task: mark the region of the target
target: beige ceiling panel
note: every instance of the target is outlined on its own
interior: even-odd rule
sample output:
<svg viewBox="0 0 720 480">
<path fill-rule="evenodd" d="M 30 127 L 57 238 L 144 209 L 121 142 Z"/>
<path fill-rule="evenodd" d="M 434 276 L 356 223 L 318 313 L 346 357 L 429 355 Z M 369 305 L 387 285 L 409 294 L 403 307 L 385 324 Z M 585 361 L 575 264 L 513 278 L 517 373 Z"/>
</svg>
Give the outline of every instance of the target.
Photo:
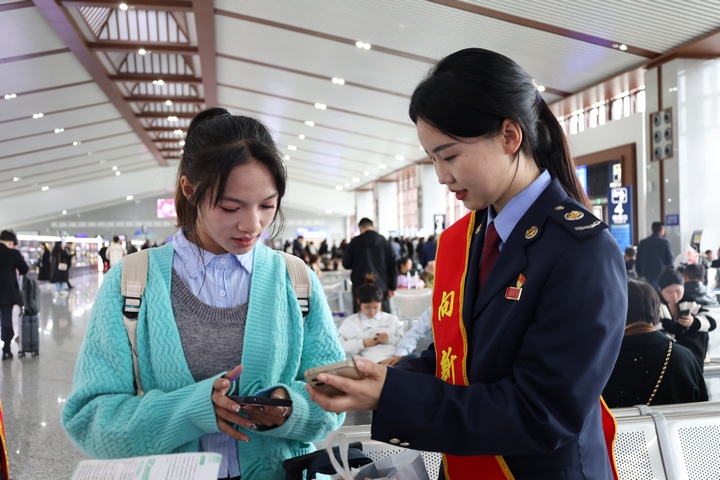
<svg viewBox="0 0 720 480">
<path fill-rule="evenodd" d="M 24 8 L 0 12 L 0 28 L 3 40 L 0 44 L 0 59 L 13 58 L 66 48 L 66 46 L 52 29 L 47 27 L 47 22 L 37 9 L 28 7 Z"/>
<path fill-rule="evenodd" d="M 23 117 L 31 117 L 27 112 L 38 112 L 66 110 L 109 101 L 103 92 L 93 82 L 50 90 L 20 96 L 10 101 L 5 101 L 0 109 L 0 122 L 10 120 L 23 119 Z M 0 129 L 0 139 L 3 138 L 3 129 Z"/>
<path fill-rule="evenodd" d="M 707 32 L 720 29 L 720 4 L 717 0 L 701 1 L 658 0 L 650 1 L 606 0 L 601 2 L 592 0 L 575 1 L 555 0 L 510 2 L 503 0 L 464 0 L 468 3 L 548 24 L 661 53 L 687 43 L 689 39 L 699 38 Z"/>
<path fill-rule="evenodd" d="M 88 81 L 92 79 L 73 54 L 68 52 L 6 63 L 0 63 L 0 91 L 5 92 L 13 92 L 19 94 L 26 92 Z"/>
</svg>

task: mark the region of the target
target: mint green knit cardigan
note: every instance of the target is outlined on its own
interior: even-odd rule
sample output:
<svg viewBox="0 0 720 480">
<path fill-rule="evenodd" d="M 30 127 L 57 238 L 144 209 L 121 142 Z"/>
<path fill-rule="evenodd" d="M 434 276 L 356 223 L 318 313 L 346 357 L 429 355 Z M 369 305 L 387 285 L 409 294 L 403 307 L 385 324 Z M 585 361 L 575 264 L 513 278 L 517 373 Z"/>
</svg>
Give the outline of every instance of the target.
<svg viewBox="0 0 720 480">
<path fill-rule="evenodd" d="M 121 267 L 111 268 L 100 286 L 77 362 L 72 392 L 62 412 L 62 424 L 75 444 L 89 456 L 97 458 L 119 458 L 157 454 L 197 451 L 201 435 L 219 431 L 211 399 L 213 381 L 224 373 L 195 383 L 185 359 L 172 310 L 170 292 L 173 254 L 172 244 L 150 250 L 147 286 L 139 315 L 137 335 L 141 381 L 146 393 L 143 397 L 134 396 L 132 356 L 122 318 L 123 298 L 120 294 Z M 283 425 L 263 432 L 243 431 L 251 438 L 249 443 L 237 442 L 243 480 L 284 478 L 282 460 L 314 451 L 312 442 L 323 438 L 342 424 L 345 416 L 326 412 L 310 400 L 303 379 L 305 369 L 342 360 L 345 356 L 322 288 L 316 276 L 311 272 L 312 287 L 310 314 L 303 320 L 282 256 L 261 244 L 255 247 L 242 359 L 244 371 L 238 381 L 239 395 L 249 395 L 278 385 L 287 389 L 293 402 L 292 413 Z"/>
</svg>

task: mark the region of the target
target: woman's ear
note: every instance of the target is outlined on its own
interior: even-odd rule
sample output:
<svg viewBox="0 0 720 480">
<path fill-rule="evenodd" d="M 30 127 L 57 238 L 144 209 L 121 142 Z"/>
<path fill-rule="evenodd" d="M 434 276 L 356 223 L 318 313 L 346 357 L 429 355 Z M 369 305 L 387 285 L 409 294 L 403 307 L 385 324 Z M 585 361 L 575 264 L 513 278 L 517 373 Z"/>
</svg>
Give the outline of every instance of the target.
<svg viewBox="0 0 720 480">
<path fill-rule="evenodd" d="M 513 155 L 518 151 L 522 143 L 523 137 L 523 133 L 521 127 L 516 121 L 509 119 L 505 119 L 501 127 L 501 134 L 503 142 L 503 149 L 506 154 Z"/>
<path fill-rule="evenodd" d="M 190 199 L 194 193 L 194 188 L 187 178 L 186 176 L 182 176 L 180 180 L 180 185 L 183 195 L 186 199 L 190 200 Z"/>
</svg>

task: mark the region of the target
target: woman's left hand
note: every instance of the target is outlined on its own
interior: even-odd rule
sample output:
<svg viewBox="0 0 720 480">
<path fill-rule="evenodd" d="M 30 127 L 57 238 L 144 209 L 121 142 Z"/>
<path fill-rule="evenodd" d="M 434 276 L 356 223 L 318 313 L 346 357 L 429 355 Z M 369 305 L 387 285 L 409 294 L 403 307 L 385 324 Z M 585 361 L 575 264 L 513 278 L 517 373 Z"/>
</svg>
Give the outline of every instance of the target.
<svg viewBox="0 0 720 480">
<path fill-rule="evenodd" d="M 275 407 L 271 406 L 241 405 L 241 410 L 256 423 L 269 427 L 283 425 L 292 412 L 292 407 L 287 407 L 281 406 Z M 280 387 L 272 391 L 270 396 L 275 398 L 286 399 L 290 398 L 288 392 L 284 388 Z"/>
<path fill-rule="evenodd" d="M 684 315 L 680 317 L 679 317 L 677 321 L 677 323 L 678 323 L 686 328 L 689 328 L 693 323 L 693 317 L 690 315 Z"/>
<path fill-rule="evenodd" d="M 364 376 L 363 380 L 355 380 L 336 375 L 324 373 L 319 375 L 317 380 L 337 388 L 346 393 L 330 397 L 315 389 L 308 384 L 306 388 L 310 394 L 311 400 L 317 403 L 320 407 L 329 412 L 339 413 L 357 410 L 376 410 L 387 373 L 388 366 L 374 363 L 365 359 L 357 359 L 355 363 L 357 367 Z"/>
</svg>

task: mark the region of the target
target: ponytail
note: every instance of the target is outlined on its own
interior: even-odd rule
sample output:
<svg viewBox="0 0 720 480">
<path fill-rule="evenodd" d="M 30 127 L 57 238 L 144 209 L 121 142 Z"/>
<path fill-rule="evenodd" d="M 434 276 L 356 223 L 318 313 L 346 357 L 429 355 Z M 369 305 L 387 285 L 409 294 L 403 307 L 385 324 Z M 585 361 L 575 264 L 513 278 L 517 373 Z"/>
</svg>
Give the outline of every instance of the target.
<svg viewBox="0 0 720 480">
<path fill-rule="evenodd" d="M 591 205 L 581 185 L 575 169 L 575 164 L 571 154 L 567 139 L 557 119 L 544 100 L 540 96 L 538 106 L 537 141 L 532 153 L 539 168 L 548 170 L 552 177 L 558 180 L 568 195 L 589 209 Z"/>
</svg>

